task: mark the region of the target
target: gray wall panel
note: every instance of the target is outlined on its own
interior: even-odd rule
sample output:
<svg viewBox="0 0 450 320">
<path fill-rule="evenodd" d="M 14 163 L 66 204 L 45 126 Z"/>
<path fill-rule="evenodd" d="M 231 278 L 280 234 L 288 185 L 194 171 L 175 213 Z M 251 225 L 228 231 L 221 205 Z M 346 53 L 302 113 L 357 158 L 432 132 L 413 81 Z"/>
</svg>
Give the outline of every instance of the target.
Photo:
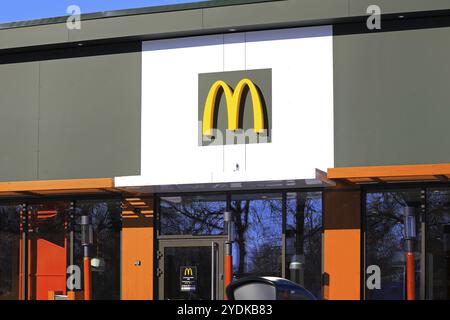
<svg viewBox="0 0 450 320">
<path fill-rule="evenodd" d="M 306 21 L 345 17 L 348 17 L 348 0 L 303 0 L 299 1 L 288 1 L 253 4 L 238 6 L 221 7 L 204 9 L 204 28 L 214 28 L 235 27 L 255 25 L 290 23 L 301 21 Z"/>
<path fill-rule="evenodd" d="M 408 12 L 428 11 L 437 10 L 448 10 L 450 7 L 450 0 L 382 0 L 349 0 L 350 3 L 349 8 L 349 12 L 350 16 L 357 16 L 366 15 L 366 11 L 369 5 L 379 5 L 383 14 L 399 13 Z"/>
<path fill-rule="evenodd" d="M 168 34 L 178 32 L 188 32 L 191 30 L 197 30 L 202 28 L 202 10 L 187 10 L 185 11 L 152 14 L 150 18 L 148 15 L 139 15 L 124 17 L 118 17 L 114 18 L 82 21 L 81 30 L 69 30 L 69 41 L 83 41 L 110 38 L 116 38 L 134 36 L 141 36 L 149 34 L 156 36 L 163 34 Z"/>
<path fill-rule="evenodd" d="M 141 52 L 133 53 L 105 55 L 45 61 L 41 62 L 40 87 L 41 91 L 40 98 L 41 110 L 40 115 L 39 180 L 107 177 L 140 174 L 140 122 L 141 78 Z"/>
<path fill-rule="evenodd" d="M 449 131 L 450 107 L 450 65 L 447 60 L 450 55 L 450 28 L 438 28 L 395 32 L 334 36 L 335 152 L 335 167 L 349 166 L 390 165 L 450 162 L 450 135 Z"/>
<path fill-rule="evenodd" d="M 38 87 L 39 63 L 17 63 L 19 64 L 0 65 L 0 154 L 0 181 L 26 181 L 37 179 L 38 109 L 38 104 L 39 96 Z"/>
<path fill-rule="evenodd" d="M 64 43 L 68 41 L 68 29 L 66 28 L 66 24 L 53 24 L 51 25 L 46 25 L 30 27 L 16 28 L 4 30 L 0 30 L 0 50 L 3 49 L 34 46 L 43 45 Z"/>
</svg>

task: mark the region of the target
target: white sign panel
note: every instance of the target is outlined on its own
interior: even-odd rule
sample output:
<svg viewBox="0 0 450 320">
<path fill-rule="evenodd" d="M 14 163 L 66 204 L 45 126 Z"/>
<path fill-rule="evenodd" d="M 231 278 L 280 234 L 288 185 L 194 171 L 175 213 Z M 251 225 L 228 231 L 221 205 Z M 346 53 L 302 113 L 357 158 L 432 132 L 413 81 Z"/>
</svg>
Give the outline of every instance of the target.
<svg viewBox="0 0 450 320">
<path fill-rule="evenodd" d="M 323 170 L 333 166 L 333 63 L 332 26 L 262 31 L 143 42 L 142 63 L 142 123 L 141 176 L 116 177 L 117 187 L 232 182 L 308 179 L 314 178 L 316 168 Z M 271 69 L 271 138 L 269 143 L 202 146 L 199 142 L 201 127 L 199 120 L 199 74 L 253 70 Z"/>
</svg>

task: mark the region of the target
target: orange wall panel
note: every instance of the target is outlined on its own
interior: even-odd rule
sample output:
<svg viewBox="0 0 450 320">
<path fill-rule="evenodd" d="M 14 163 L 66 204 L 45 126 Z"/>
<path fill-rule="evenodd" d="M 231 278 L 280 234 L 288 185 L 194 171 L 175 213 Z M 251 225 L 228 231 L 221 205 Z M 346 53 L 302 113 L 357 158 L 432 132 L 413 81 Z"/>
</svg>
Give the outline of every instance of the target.
<svg viewBox="0 0 450 320">
<path fill-rule="evenodd" d="M 122 300 L 153 300 L 153 228 L 123 228 L 122 235 Z M 140 266 L 135 265 L 138 260 L 140 262 Z"/>
<path fill-rule="evenodd" d="M 145 203 L 145 205 L 140 202 L 135 201 L 128 204 L 128 208 L 125 208 L 122 214 L 123 219 L 121 249 L 121 276 L 121 298 L 124 300 L 153 300 L 153 276 L 154 272 L 153 253 L 154 232 L 153 223 L 153 205 L 151 200 Z M 141 207 L 144 210 L 136 211 L 131 209 L 133 205 Z"/>
<path fill-rule="evenodd" d="M 29 281 L 29 299 L 47 300 L 49 291 L 56 291 L 64 293 L 66 292 L 66 257 L 67 253 L 66 248 L 43 239 L 37 239 L 33 240 L 30 240 Z"/>
<path fill-rule="evenodd" d="M 324 230 L 324 271 L 329 277 L 329 285 L 325 287 L 326 296 L 330 300 L 360 300 L 360 238 L 361 234 L 359 229 L 334 229 L 334 230 Z"/>
</svg>

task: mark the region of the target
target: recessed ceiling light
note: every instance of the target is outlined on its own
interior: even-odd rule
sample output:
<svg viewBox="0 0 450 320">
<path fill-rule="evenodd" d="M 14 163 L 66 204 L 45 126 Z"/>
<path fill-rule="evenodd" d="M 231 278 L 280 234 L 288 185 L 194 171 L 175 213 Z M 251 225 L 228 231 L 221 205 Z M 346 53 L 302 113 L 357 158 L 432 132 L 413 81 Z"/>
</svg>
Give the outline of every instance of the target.
<svg viewBox="0 0 450 320">
<path fill-rule="evenodd" d="M 234 32 L 238 30 L 234 28 L 230 28 L 229 30 L 230 32 Z"/>
<path fill-rule="evenodd" d="M 83 46 L 83 43 L 78 43 L 78 46 Z"/>
<path fill-rule="evenodd" d="M 406 16 L 403 15 L 399 15 L 398 18 L 402 19 Z"/>
</svg>

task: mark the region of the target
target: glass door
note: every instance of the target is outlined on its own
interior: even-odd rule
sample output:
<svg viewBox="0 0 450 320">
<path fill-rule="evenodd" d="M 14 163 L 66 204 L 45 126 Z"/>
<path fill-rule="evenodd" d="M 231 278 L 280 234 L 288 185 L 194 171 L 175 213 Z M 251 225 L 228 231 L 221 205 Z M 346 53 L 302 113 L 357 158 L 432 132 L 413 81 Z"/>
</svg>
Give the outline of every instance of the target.
<svg viewBox="0 0 450 320">
<path fill-rule="evenodd" d="M 183 239 L 161 240 L 159 244 L 158 256 L 158 268 L 157 272 L 159 287 L 159 299 L 172 300 L 220 300 L 224 297 L 223 274 L 224 239 L 220 238 L 195 239 L 192 238 L 188 239 Z"/>
</svg>

